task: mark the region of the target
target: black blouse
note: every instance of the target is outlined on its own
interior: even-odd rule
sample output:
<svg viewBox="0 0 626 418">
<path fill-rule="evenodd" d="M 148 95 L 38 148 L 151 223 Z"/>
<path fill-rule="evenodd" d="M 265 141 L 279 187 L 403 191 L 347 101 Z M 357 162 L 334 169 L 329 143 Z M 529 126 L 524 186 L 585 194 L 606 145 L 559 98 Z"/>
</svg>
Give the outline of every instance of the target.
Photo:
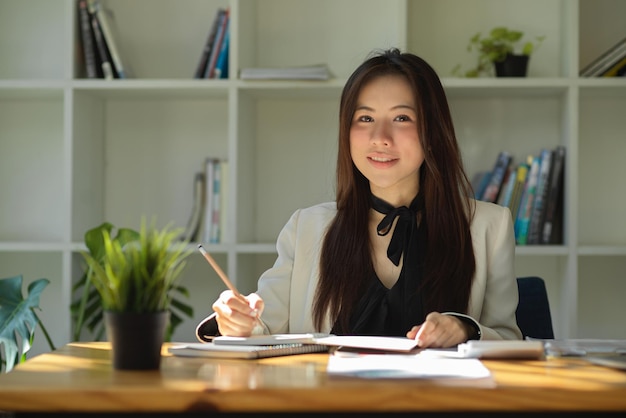
<svg viewBox="0 0 626 418">
<path fill-rule="evenodd" d="M 372 195 L 372 207 L 377 211 L 386 215 L 378 226 L 378 235 L 385 235 L 389 233 L 394 219 L 399 217 L 388 248 L 388 257 L 395 265 L 399 265 L 400 257 L 404 255 L 404 263 L 397 281 L 390 290 L 384 286 L 373 270 L 370 275 L 365 292 L 357 304 L 350 320 L 350 334 L 359 335 L 404 336 L 414 325 L 421 324 L 424 320 L 424 315 L 419 287 L 421 275 L 421 266 L 425 251 L 425 235 L 426 231 L 425 222 L 418 222 L 418 214 L 424 208 L 422 196 L 418 194 L 407 209 L 406 206 L 395 208 L 388 203 Z"/>
</svg>

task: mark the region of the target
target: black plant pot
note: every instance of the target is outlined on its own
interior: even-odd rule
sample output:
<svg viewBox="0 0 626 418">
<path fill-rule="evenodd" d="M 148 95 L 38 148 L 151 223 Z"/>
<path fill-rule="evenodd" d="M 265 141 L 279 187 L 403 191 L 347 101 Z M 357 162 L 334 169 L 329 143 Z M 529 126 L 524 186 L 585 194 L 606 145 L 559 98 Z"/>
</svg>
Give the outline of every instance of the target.
<svg viewBox="0 0 626 418">
<path fill-rule="evenodd" d="M 150 313 L 117 312 L 105 311 L 104 316 L 107 335 L 112 347 L 112 361 L 114 369 L 123 370 L 155 370 L 160 368 L 161 351 L 170 312 L 165 311 Z"/>
<path fill-rule="evenodd" d="M 494 62 L 496 75 L 498 77 L 524 77 L 527 75 L 527 71 L 529 59 L 529 55 L 520 55 L 508 54 L 506 58 L 502 61 L 498 62 Z"/>
</svg>

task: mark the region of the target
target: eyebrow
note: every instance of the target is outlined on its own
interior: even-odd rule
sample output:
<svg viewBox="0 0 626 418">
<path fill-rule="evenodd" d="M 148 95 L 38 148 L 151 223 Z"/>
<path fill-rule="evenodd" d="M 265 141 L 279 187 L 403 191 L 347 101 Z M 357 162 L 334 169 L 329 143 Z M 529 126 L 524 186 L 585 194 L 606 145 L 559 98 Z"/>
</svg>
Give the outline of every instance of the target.
<svg viewBox="0 0 626 418">
<path fill-rule="evenodd" d="M 408 109 L 413 111 L 417 110 L 412 106 L 404 104 L 394 106 L 389 110 Z M 361 110 L 374 111 L 374 110 L 375 109 L 365 105 L 360 105 L 355 108 L 355 111 Z"/>
</svg>

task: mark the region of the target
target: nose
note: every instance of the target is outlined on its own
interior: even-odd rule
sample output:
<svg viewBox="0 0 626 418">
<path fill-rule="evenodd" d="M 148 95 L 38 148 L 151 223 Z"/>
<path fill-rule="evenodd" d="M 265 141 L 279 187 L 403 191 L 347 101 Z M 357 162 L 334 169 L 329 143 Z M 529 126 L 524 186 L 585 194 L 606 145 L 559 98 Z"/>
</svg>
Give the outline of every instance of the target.
<svg viewBox="0 0 626 418">
<path fill-rule="evenodd" d="M 388 146 L 392 143 L 391 125 L 387 122 L 377 122 L 374 127 L 371 138 L 372 143 L 376 145 Z"/>
</svg>

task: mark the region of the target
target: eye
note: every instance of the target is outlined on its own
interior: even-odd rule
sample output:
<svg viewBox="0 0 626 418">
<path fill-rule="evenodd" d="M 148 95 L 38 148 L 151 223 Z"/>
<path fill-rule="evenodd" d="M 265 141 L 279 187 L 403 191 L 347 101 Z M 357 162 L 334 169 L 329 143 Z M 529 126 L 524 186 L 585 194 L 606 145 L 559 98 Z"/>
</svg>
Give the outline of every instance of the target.
<svg viewBox="0 0 626 418">
<path fill-rule="evenodd" d="M 359 115 L 361 116 L 357 116 L 355 120 L 359 122 L 372 122 L 373 120 L 373 118 L 367 115 Z"/>
<path fill-rule="evenodd" d="M 410 116 L 406 115 L 400 115 L 393 119 L 396 121 L 404 122 L 408 121 L 410 121 L 413 119 Z"/>
</svg>

